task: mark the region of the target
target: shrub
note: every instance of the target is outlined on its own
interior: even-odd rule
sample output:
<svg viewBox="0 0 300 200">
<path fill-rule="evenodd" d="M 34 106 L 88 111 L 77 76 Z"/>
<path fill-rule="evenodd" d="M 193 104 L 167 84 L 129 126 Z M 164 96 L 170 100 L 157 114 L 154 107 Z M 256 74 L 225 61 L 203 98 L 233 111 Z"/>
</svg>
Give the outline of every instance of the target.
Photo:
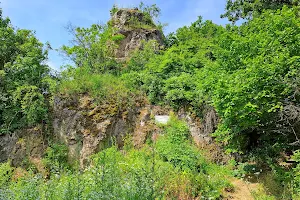
<svg viewBox="0 0 300 200">
<path fill-rule="evenodd" d="M 117 35 L 112 36 L 112 41 L 116 42 L 117 44 L 121 44 L 120 43 L 125 37 L 125 36 L 121 34 L 117 34 Z"/>
<path fill-rule="evenodd" d="M 47 148 L 45 155 L 43 159 L 43 162 L 50 171 L 50 172 L 54 173 L 58 173 L 65 169 L 71 168 L 70 167 L 68 163 L 68 148 L 66 145 L 60 144 L 53 144 Z"/>
<path fill-rule="evenodd" d="M 42 192 L 41 192 L 40 188 L 43 183 L 41 176 L 36 176 L 32 174 L 30 174 L 30 175 L 21 179 L 16 182 L 12 182 L 9 188 L 10 190 L 8 194 L 8 199 L 15 200 L 33 200 L 40 199 L 41 197 Z"/>
<path fill-rule="evenodd" d="M 111 74 L 98 74 L 92 73 L 86 68 L 75 68 L 77 69 L 71 70 L 71 74 L 66 75 L 66 76 L 62 81 L 60 87 L 60 92 L 64 94 L 72 95 L 79 94 L 87 94 L 91 96 L 95 101 L 99 105 L 111 105 L 109 106 L 115 110 L 110 110 L 108 114 L 115 114 L 122 110 L 131 108 L 137 104 L 138 102 L 142 103 L 143 99 L 141 93 L 136 90 L 132 91 L 126 86 L 126 82 L 119 77 Z"/>
<path fill-rule="evenodd" d="M 13 169 L 10 165 L 10 162 L 5 162 L 7 163 L 0 163 L 0 189 L 8 185 L 9 182 L 12 176 Z"/>
<path fill-rule="evenodd" d="M 171 117 L 171 120 L 165 128 L 165 130 L 163 134 L 157 142 L 155 146 L 158 153 L 162 158 L 162 159 L 167 161 L 173 164 L 174 166 L 184 170 L 190 170 L 194 171 L 201 167 L 199 165 L 200 155 L 196 148 L 192 146 L 191 142 L 189 139 L 189 130 L 187 126 L 184 122 L 180 121 L 174 117 Z"/>
</svg>

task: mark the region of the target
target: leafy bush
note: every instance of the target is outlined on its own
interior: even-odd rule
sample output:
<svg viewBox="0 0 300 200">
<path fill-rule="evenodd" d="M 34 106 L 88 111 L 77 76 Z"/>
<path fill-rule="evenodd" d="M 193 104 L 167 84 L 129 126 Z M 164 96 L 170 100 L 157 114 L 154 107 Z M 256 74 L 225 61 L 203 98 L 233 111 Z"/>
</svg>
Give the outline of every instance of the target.
<svg viewBox="0 0 300 200">
<path fill-rule="evenodd" d="M 219 38 L 216 53 L 217 65 L 204 67 L 203 72 L 199 73 L 198 79 L 203 81 L 199 82 L 197 89 L 202 93 L 208 95 L 214 107 L 217 111 L 222 120 L 217 132 L 214 134 L 218 139 L 228 145 L 228 149 L 234 150 L 244 150 L 245 141 L 248 146 L 252 145 L 246 142 L 256 137 L 250 137 L 257 129 L 262 139 L 280 137 L 277 131 L 265 131 L 267 127 L 278 130 L 277 121 L 278 112 L 282 109 L 286 102 L 293 101 L 290 97 L 294 92 L 286 80 L 296 78 L 289 75 L 299 63 L 299 52 L 295 46 L 300 42 L 298 35 L 299 29 L 299 20 L 297 8 L 291 9 L 285 7 L 281 10 L 275 11 L 266 11 L 260 16 L 238 27 L 234 26 L 228 26 L 226 31 Z M 288 33 L 289 37 L 285 37 Z"/>
<path fill-rule="evenodd" d="M 32 86 L 22 85 L 24 86 L 17 87 L 15 92 L 13 93 L 14 97 L 14 102 L 16 106 L 20 107 L 23 115 L 26 116 L 26 120 L 28 125 L 31 125 L 37 122 L 41 122 L 41 120 L 46 120 L 47 118 L 47 108 L 45 104 L 45 99 L 44 97 L 36 86 Z"/>
<path fill-rule="evenodd" d="M 237 0 L 233 1 L 231 0 L 227 0 L 226 9 L 226 13 L 222 14 L 221 16 L 222 18 L 227 17 L 229 21 L 235 22 L 240 19 L 250 19 L 254 17 L 259 16 L 262 12 L 264 10 L 270 9 L 274 10 L 281 9 L 284 5 L 289 6 L 294 6 L 299 5 L 299 1 L 297 0 L 289 0 L 285 1 L 275 0 L 261 0 L 245 2 L 241 0 Z"/>
<path fill-rule="evenodd" d="M 189 130 L 186 124 L 173 117 L 165 129 L 164 135 L 158 140 L 155 147 L 158 153 L 163 159 L 171 163 L 175 166 L 173 167 L 178 167 L 184 170 L 188 170 L 195 171 L 199 169 L 205 170 L 205 166 L 201 166 L 200 161 L 200 155 L 198 150 L 193 146 L 189 140 Z"/>
<path fill-rule="evenodd" d="M 64 146 L 58 145 L 53 145 L 47 151 L 45 161 L 54 169 L 61 168 L 54 173 L 50 174 L 49 180 L 43 180 L 40 175 L 29 174 L 29 175 L 10 183 L 9 188 L 5 194 L 7 199 L 15 199 L 19 200 L 26 199 L 108 199 L 146 199 L 193 198 L 216 199 L 220 198 L 224 189 L 232 187 L 227 179 L 229 173 L 226 167 L 217 165 L 210 163 L 203 158 L 197 149 L 191 142 L 188 137 L 189 133 L 186 125 L 177 119 L 173 118 L 170 124 L 166 125 L 164 135 L 159 138 L 156 144 L 146 145 L 140 149 L 134 149 L 128 138 L 125 150 L 119 151 L 115 145 L 92 156 L 92 162 L 90 166 L 83 171 L 70 171 L 62 168 L 66 155 Z"/>
<path fill-rule="evenodd" d="M 35 176 L 32 174 L 27 177 L 19 180 L 16 182 L 12 182 L 12 183 L 9 188 L 10 190 L 7 196 L 9 200 L 32 200 L 41 199 L 42 193 L 40 189 L 42 184 L 43 184 L 43 180 L 39 176 Z"/>
<path fill-rule="evenodd" d="M 177 109 L 181 107 L 183 107 L 191 105 L 196 98 L 196 94 L 195 89 L 196 85 L 193 76 L 189 74 L 183 73 L 179 76 L 175 76 L 170 78 L 165 81 L 165 85 L 163 89 L 166 95 L 165 98 L 166 102 L 173 107 Z"/>
<path fill-rule="evenodd" d="M 175 171 L 170 182 L 166 188 L 172 190 L 169 195 L 179 198 L 184 198 L 180 195 L 195 195 L 192 197 L 196 197 L 199 195 L 203 198 L 208 198 L 215 199 L 219 198 L 222 193 L 224 188 L 228 188 L 232 187 L 229 182 L 225 177 L 229 175 L 229 170 L 224 167 L 210 163 L 201 156 L 201 152 L 192 143 L 189 137 L 189 131 L 187 125 L 173 116 L 167 126 L 166 125 L 164 133 L 159 138 L 155 145 L 155 148 L 158 154 L 163 160 L 173 165 Z M 182 194 L 181 189 L 187 190 L 187 194 Z M 218 173 L 214 173 L 216 169 Z M 185 189 L 181 187 L 184 185 Z"/>
<path fill-rule="evenodd" d="M 131 71 L 139 72 L 145 69 L 146 66 L 151 59 L 152 58 L 158 54 L 159 45 L 156 40 L 151 40 L 147 42 L 146 41 L 142 41 L 142 49 L 138 49 L 133 52 L 126 66 L 125 72 L 133 72 Z"/>
<path fill-rule="evenodd" d="M 86 68 L 77 68 L 69 70 L 71 71 L 66 74 L 59 87 L 59 91 L 63 94 L 73 95 L 77 94 L 87 94 L 94 98 L 95 102 L 99 105 L 108 105 L 108 114 L 112 115 L 133 107 L 138 103 L 143 103 L 143 97 L 141 93 L 137 90 L 132 91 L 126 86 L 126 82 L 119 77 L 111 74 L 102 74 L 92 73 Z"/>
<path fill-rule="evenodd" d="M 116 34 L 118 35 L 114 35 L 112 38 L 112 41 L 116 42 L 118 45 L 125 37 L 125 36 L 121 34 Z"/>
<path fill-rule="evenodd" d="M 69 24 L 68 31 L 73 35 L 74 39 L 72 46 L 68 46 L 64 45 L 61 49 L 62 53 L 74 63 L 76 67 L 81 67 L 88 68 L 91 73 L 118 73 L 120 65 L 114 57 L 115 51 L 118 47 L 118 43 L 123 36 L 119 35 L 117 36 L 113 36 L 113 31 L 111 26 L 107 25 L 94 24 L 89 28 L 85 28 L 75 27 Z"/>
<path fill-rule="evenodd" d="M 8 185 L 10 180 L 12 176 L 13 169 L 10 165 L 10 162 L 5 162 L 7 163 L 0 163 L 0 189 Z"/>
<path fill-rule="evenodd" d="M 70 168 L 70 167 L 68 163 L 68 148 L 66 145 L 60 144 L 54 144 L 50 146 L 49 146 L 46 151 L 43 160 L 43 162 L 48 169 L 49 169 L 51 173 L 58 173 L 62 171 L 62 170 L 66 170 Z"/>
</svg>

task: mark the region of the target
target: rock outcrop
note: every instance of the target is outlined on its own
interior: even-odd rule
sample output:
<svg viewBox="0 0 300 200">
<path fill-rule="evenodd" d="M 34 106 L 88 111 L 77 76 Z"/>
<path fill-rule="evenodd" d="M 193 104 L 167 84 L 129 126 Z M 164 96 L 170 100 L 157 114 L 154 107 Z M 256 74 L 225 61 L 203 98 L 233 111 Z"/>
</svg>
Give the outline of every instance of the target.
<svg viewBox="0 0 300 200">
<path fill-rule="evenodd" d="M 20 130 L 13 133 L 2 135 L 0 137 L 0 162 L 5 162 L 10 159 L 12 166 L 26 166 L 31 159 L 41 159 L 45 150 L 47 146 L 47 142 L 42 134 L 42 130 L 37 127 L 36 128 Z"/>
<path fill-rule="evenodd" d="M 16 133 L 10 133 L 12 134 L 8 134 L 2 135 L 0 137 L 0 162 L 6 162 L 9 158 L 11 156 L 11 152 L 12 152 L 15 145 L 18 140 Z"/>
<path fill-rule="evenodd" d="M 142 12 L 137 9 L 120 9 L 112 16 L 111 23 L 115 30 L 115 34 L 122 34 L 125 38 L 120 42 L 119 47 L 116 52 L 116 57 L 119 59 L 125 59 L 130 56 L 133 51 L 142 47 L 142 41 L 155 40 L 159 45 L 163 45 L 163 34 L 155 25 L 152 20 L 146 17 Z"/>
<path fill-rule="evenodd" d="M 54 120 L 53 124 L 54 132 L 58 140 L 63 142 L 69 147 L 69 159 L 71 162 L 79 159 L 81 167 L 83 167 L 87 165 L 89 161 L 89 157 L 103 149 L 110 146 L 114 143 L 119 146 L 123 146 L 123 139 L 126 134 L 134 132 L 135 125 L 140 111 L 140 107 L 128 108 L 125 112 L 112 115 L 103 111 L 104 107 L 93 105 L 92 99 L 87 96 L 81 96 L 80 98 L 76 97 L 72 98 L 64 98 L 56 97 L 54 104 Z"/>
<path fill-rule="evenodd" d="M 211 143 L 212 139 L 211 135 L 217 128 L 217 124 L 218 126 L 219 119 L 216 112 L 212 107 L 208 107 L 204 112 L 203 110 L 203 118 L 201 119 L 197 117 L 193 116 L 193 114 L 185 111 L 180 111 L 178 114 L 179 118 L 185 120 L 187 123 L 189 127 L 192 136 L 197 145 L 200 146 L 206 145 Z"/>
<path fill-rule="evenodd" d="M 155 124 L 155 115 L 169 115 L 170 109 L 157 106 L 148 106 L 141 103 L 115 114 L 110 114 L 105 111 L 105 105 L 99 106 L 93 104 L 93 99 L 85 95 L 73 97 L 56 97 L 54 101 L 53 126 L 53 135 L 57 142 L 66 144 L 69 151 L 69 163 L 79 161 L 82 168 L 88 165 L 90 156 L 114 144 L 122 148 L 124 136 L 130 133 L 133 137 L 133 142 L 136 147 L 142 147 L 146 140 L 157 137 L 162 130 Z M 0 162 L 11 160 L 13 166 L 23 166 L 25 158 L 28 160 L 41 159 L 47 146 L 47 142 L 39 128 L 24 130 L 10 134 L 0 136 Z M 185 111 L 181 111 L 176 115 L 187 122 L 192 136 L 195 142 L 200 146 L 211 144 L 212 140 L 211 134 L 216 129 L 218 121 L 218 117 L 213 109 L 207 109 L 202 120 Z M 216 151 L 214 147 L 213 151 Z"/>
</svg>

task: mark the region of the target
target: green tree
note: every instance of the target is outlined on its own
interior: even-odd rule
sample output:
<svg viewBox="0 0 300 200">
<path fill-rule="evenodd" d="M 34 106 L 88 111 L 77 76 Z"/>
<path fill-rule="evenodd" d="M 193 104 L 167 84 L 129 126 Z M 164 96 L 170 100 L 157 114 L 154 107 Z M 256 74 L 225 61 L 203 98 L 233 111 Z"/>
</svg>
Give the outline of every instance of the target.
<svg viewBox="0 0 300 200">
<path fill-rule="evenodd" d="M 116 73 L 120 70 L 118 68 L 119 66 L 115 59 L 114 60 L 115 51 L 118 46 L 116 41 L 114 41 L 113 32 L 112 27 L 104 25 L 94 24 L 89 28 L 81 28 L 70 25 L 67 28 L 70 34 L 72 34 L 73 38 L 71 46 L 64 45 L 61 49 L 64 55 L 72 61 L 78 67 L 85 67 L 90 68 L 91 72 L 104 73 L 109 72 Z"/>
<path fill-rule="evenodd" d="M 258 15 L 262 14 L 263 11 L 267 9 L 278 10 L 276 9 L 281 9 L 284 5 L 289 6 L 299 5 L 299 0 L 227 0 L 226 8 L 226 12 L 220 16 L 223 18 L 227 17 L 229 21 L 235 22 L 240 19 L 251 19 L 254 15 Z"/>
<path fill-rule="evenodd" d="M 160 16 L 161 12 L 160 8 L 155 4 L 150 5 L 146 5 L 142 2 L 140 2 L 139 7 L 139 8 L 144 14 L 147 19 L 151 21 L 156 21 L 158 18 Z"/>
<path fill-rule="evenodd" d="M 148 62 L 144 65 L 144 69 L 141 73 L 143 81 L 142 87 L 149 97 L 152 102 L 159 103 L 165 103 L 170 104 L 175 108 L 179 108 L 185 106 L 198 104 L 197 93 L 194 89 L 195 82 L 194 75 L 195 73 L 205 66 L 210 65 L 215 62 L 215 52 L 216 38 L 224 31 L 223 27 L 214 24 L 210 21 L 203 21 L 200 16 L 199 19 L 188 27 L 183 27 L 177 30 L 176 34 L 172 34 L 170 39 L 171 39 L 169 46 L 166 50 L 158 52 L 151 57 Z"/>
<path fill-rule="evenodd" d="M 47 51 L 41 42 L 37 39 L 32 31 L 14 28 L 10 22 L 9 18 L 2 18 L 2 13 L 0 10 L 0 92 L 0 134 L 14 130 L 14 129 L 32 125 L 44 119 L 47 108 L 45 105 L 44 93 L 48 93 L 48 84 L 43 80 L 48 76 L 49 68 L 45 63 L 47 59 Z"/>
<path fill-rule="evenodd" d="M 286 102 L 291 101 L 297 105 L 299 101 L 299 97 L 295 96 L 295 87 L 291 87 L 290 82 L 296 79 L 299 66 L 299 58 L 300 52 L 298 46 L 300 42 L 299 37 L 299 13 L 297 8 L 291 9 L 287 7 L 283 7 L 283 9 L 276 11 L 266 11 L 260 16 L 239 27 L 227 27 L 228 31 L 221 36 L 218 41 L 219 49 L 217 52 L 217 66 L 206 68 L 199 74 L 199 79 L 205 80 L 199 83 L 199 90 L 209 95 L 215 108 L 222 119 L 222 124 L 216 134 L 226 143 L 234 141 L 234 139 L 241 139 L 245 137 L 251 140 L 260 135 L 277 138 L 281 136 L 278 132 L 282 132 L 273 124 L 279 124 L 277 117 Z M 241 148 L 243 143 L 236 141 L 237 148 Z"/>
</svg>

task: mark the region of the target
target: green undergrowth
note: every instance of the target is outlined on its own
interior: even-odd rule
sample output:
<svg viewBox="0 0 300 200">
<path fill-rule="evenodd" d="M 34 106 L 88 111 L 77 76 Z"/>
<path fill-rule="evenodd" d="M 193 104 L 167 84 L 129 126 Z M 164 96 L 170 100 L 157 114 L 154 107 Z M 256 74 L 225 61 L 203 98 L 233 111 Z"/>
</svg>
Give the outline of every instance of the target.
<svg viewBox="0 0 300 200">
<path fill-rule="evenodd" d="M 99 101 L 107 99 L 113 95 L 113 94 L 118 93 L 119 97 L 125 96 L 130 92 L 125 86 L 121 79 L 111 74 L 104 74 L 90 73 L 88 69 L 84 68 L 78 68 L 74 69 L 73 68 L 71 73 L 66 75 L 66 78 L 62 80 L 61 84 L 59 89 L 61 93 L 70 95 L 75 94 L 88 93 L 92 96 L 97 98 Z"/>
<path fill-rule="evenodd" d="M 94 100 L 97 105 L 102 106 L 106 105 L 118 110 L 130 109 L 136 106 L 142 105 L 145 101 L 143 93 L 137 90 L 132 90 L 127 86 L 125 81 L 118 76 L 111 74 L 104 74 L 90 73 L 88 69 L 82 68 L 71 69 L 70 74 L 64 75 L 66 76 L 61 82 L 59 86 L 59 94 L 66 96 L 89 95 Z"/>
<path fill-rule="evenodd" d="M 7 164 L 2 164 L 0 174 L 7 174 L 1 180 L 1 194 L 3 198 L 20 200 L 27 199 L 194 199 L 198 198 L 205 199 L 219 199 L 222 195 L 225 189 L 229 190 L 233 188 L 228 179 L 230 172 L 227 167 L 214 164 L 204 158 L 188 137 L 189 132 L 187 126 L 182 122 L 174 118 L 163 128 L 163 132 L 156 141 L 151 142 L 140 149 L 133 149 L 132 140 L 127 138 L 124 147 L 121 151 L 115 146 L 109 148 L 92 156 L 92 162 L 90 166 L 84 170 L 69 170 L 58 166 L 63 166 L 64 160 L 64 149 L 58 146 L 55 146 L 48 150 L 46 157 L 47 163 L 54 166 L 55 172 L 51 171 L 49 177 L 45 179 L 39 174 L 28 173 L 28 174 L 12 181 L 12 168 Z M 55 150 L 60 152 L 54 154 Z"/>
</svg>

